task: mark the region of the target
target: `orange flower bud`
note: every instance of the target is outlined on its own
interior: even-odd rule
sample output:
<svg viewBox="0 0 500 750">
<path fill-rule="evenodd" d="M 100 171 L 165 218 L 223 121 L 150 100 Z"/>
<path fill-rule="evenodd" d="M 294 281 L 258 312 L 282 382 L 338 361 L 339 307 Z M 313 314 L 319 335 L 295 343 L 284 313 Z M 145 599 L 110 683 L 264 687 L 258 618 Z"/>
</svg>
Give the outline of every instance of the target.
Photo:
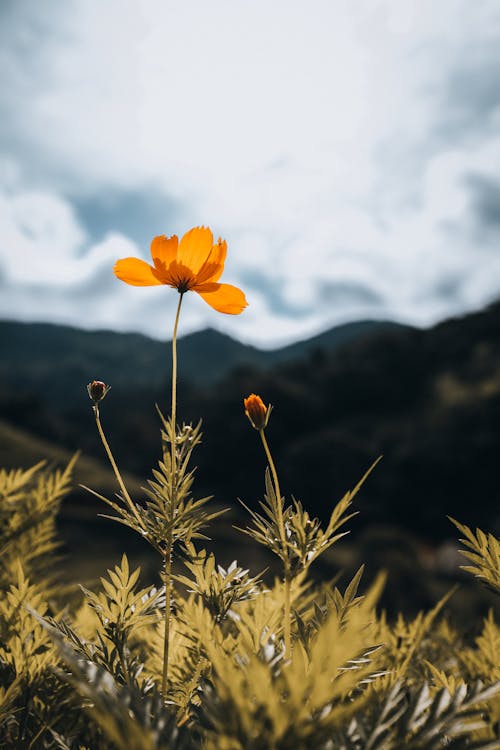
<svg viewBox="0 0 500 750">
<path fill-rule="evenodd" d="M 111 386 L 107 385 L 101 381 L 94 380 L 87 385 L 88 394 L 91 400 L 96 403 L 102 400 L 110 390 Z"/>
<path fill-rule="evenodd" d="M 272 407 L 270 405 L 266 407 L 261 398 L 261 397 L 255 394 L 251 394 L 246 398 L 244 400 L 245 413 L 253 427 L 257 430 L 266 429 Z"/>
</svg>

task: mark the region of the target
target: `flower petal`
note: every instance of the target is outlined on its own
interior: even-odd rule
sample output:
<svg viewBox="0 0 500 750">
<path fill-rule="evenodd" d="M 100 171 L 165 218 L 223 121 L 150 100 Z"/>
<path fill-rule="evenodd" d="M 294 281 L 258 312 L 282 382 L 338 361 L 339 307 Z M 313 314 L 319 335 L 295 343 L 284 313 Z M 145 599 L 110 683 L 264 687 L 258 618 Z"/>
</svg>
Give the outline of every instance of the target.
<svg viewBox="0 0 500 750">
<path fill-rule="evenodd" d="M 226 241 L 219 238 L 217 243 L 212 247 L 208 257 L 200 270 L 196 275 L 196 284 L 203 284 L 209 282 L 217 282 L 223 272 L 227 249 L 227 245 Z"/>
<path fill-rule="evenodd" d="M 163 236 L 155 236 L 151 243 L 151 255 L 156 268 L 160 271 L 169 266 L 172 261 L 176 260 L 178 244 L 178 239 L 176 235 L 169 237 Z"/>
<path fill-rule="evenodd" d="M 211 230 L 207 227 L 195 227 L 187 232 L 181 239 L 178 247 L 177 258 L 178 263 L 189 269 L 194 276 L 202 267 L 207 259 L 211 251 L 213 243 L 213 236 Z"/>
<path fill-rule="evenodd" d="M 131 285 L 138 286 L 160 285 L 164 282 L 158 278 L 156 270 L 146 262 L 140 259 L 132 257 L 128 257 L 117 261 L 113 269 L 116 276 L 121 280 Z"/>
<path fill-rule="evenodd" d="M 164 283 L 176 288 L 180 291 L 186 292 L 194 286 L 196 278 L 191 273 L 190 269 L 174 260 L 170 264 L 166 269 L 157 266 L 157 270 Z"/>
<path fill-rule="evenodd" d="M 228 284 L 208 283 L 198 285 L 193 288 L 209 305 L 217 311 L 228 314 L 237 314 L 241 313 L 248 303 L 243 292 L 238 288 Z"/>
</svg>

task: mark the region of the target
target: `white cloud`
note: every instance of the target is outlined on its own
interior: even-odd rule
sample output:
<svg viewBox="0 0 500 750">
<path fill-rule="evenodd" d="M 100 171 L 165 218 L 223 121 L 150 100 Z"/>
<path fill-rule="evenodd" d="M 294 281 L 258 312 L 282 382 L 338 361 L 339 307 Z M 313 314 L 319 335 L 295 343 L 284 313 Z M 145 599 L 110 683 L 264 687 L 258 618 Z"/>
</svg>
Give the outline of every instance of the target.
<svg viewBox="0 0 500 750">
<path fill-rule="evenodd" d="M 339 1 L 196 0 L 138 3 L 132 0 L 57 0 L 39 6 L 23 0 L 9 6 L 0 25 L 0 68 L 8 81 L 0 97 L 0 271 L 3 285 L 0 314 L 167 335 L 166 315 L 175 307 L 175 296 L 162 289 L 136 290 L 118 283 L 110 271 L 115 259 L 127 255 L 147 256 L 147 247 L 138 247 L 116 221 L 96 237 L 76 209 L 79 201 L 126 191 L 165 196 L 177 209 L 173 220 L 166 216 L 163 231 L 181 233 L 194 224 L 208 223 L 230 243 L 224 280 L 244 286 L 251 305 L 240 318 L 218 316 L 193 294 L 184 312 L 184 331 L 212 324 L 252 342 L 269 345 L 306 335 L 346 319 L 387 316 L 422 324 L 487 302 L 500 294 L 500 275 L 495 274 L 500 227 L 480 224 L 470 174 L 498 181 L 500 101 L 489 101 L 496 91 L 459 85 L 462 80 L 479 81 L 484 67 L 493 82 L 500 62 L 500 14 L 496 2 L 383 0 Z M 485 117 L 473 117 L 482 105 Z"/>
<path fill-rule="evenodd" d="M 40 192 L 22 192 L 10 194 L 0 194 L 0 224 L 2 228 L 0 251 L 0 262 L 4 275 L 8 281 L 31 284 L 73 284 L 78 277 L 73 271 L 72 265 L 77 265 L 78 261 L 74 259 L 71 265 L 67 262 L 82 246 L 86 238 L 85 233 L 76 220 L 70 205 L 57 195 Z"/>
</svg>

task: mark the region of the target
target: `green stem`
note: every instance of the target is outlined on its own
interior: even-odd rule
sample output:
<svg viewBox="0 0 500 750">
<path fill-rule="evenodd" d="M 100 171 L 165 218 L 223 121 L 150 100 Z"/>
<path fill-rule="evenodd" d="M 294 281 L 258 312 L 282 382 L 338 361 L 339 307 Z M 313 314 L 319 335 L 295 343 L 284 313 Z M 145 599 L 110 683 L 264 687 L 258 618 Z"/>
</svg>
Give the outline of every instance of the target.
<svg viewBox="0 0 500 750">
<path fill-rule="evenodd" d="M 284 627 L 285 649 L 285 658 L 291 658 L 291 577 L 288 563 L 285 567 L 284 584 L 284 595 L 285 599 L 284 606 Z"/>
<path fill-rule="evenodd" d="M 43 736 L 43 734 L 53 726 L 55 722 L 55 720 L 48 723 L 44 723 L 37 733 L 34 736 L 31 740 L 28 746 L 28 750 L 36 750 L 37 743 L 39 739 Z"/>
<path fill-rule="evenodd" d="M 268 461 L 273 480 L 276 498 L 276 511 L 279 530 L 283 553 L 283 559 L 288 558 L 288 549 L 286 543 L 286 539 L 283 516 L 280 486 L 274 462 L 265 435 L 263 427 L 259 432 Z"/>
<path fill-rule="evenodd" d="M 176 467 L 176 422 L 177 400 L 177 332 L 183 296 L 183 293 L 179 293 L 179 300 L 176 313 L 172 339 L 172 379 L 171 402 L 171 424 L 172 428 L 171 441 L 172 473 L 173 477 Z"/>
<path fill-rule="evenodd" d="M 125 646 L 124 639 L 121 638 L 117 649 L 123 674 L 124 680 L 126 685 L 130 686 L 130 674 L 128 668 L 127 661 L 125 653 Z"/>
<path fill-rule="evenodd" d="M 285 651 L 285 658 L 290 658 L 291 654 L 291 575 L 288 550 L 284 523 L 282 499 L 278 477 L 276 469 L 265 435 L 263 427 L 259 432 L 268 461 L 273 480 L 276 499 L 276 512 L 279 531 L 282 548 L 284 569 L 284 629 Z"/>
<path fill-rule="evenodd" d="M 171 448 L 171 493 L 170 514 L 165 553 L 165 610 L 162 691 L 164 701 L 166 700 L 168 676 L 169 650 L 170 624 L 172 587 L 171 574 L 172 565 L 173 527 L 176 502 L 177 488 L 176 423 L 177 401 L 177 334 L 183 295 L 180 291 L 172 338 L 172 379 L 171 402 L 171 432 L 170 436 Z"/>
<path fill-rule="evenodd" d="M 164 633 L 163 665 L 162 684 L 162 691 L 163 700 L 166 701 L 167 691 L 168 670 L 169 658 L 170 623 L 171 602 L 172 588 L 171 575 L 172 555 L 171 550 L 165 554 L 165 610 Z M 171 546 L 171 532 L 170 535 L 170 548 Z"/>
<path fill-rule="evenodd" d="M 141 528 L 144 529 L 144 525 L 135 505 L 132 500 L 126 488 L 106 438 L 101 424 L 98 405 L 96 402 L 93 407 L 97 428 L 102 442 L 116 477 L 118 483 L 122 492 L 123 496 L 136 520 Z"/>
</svg>

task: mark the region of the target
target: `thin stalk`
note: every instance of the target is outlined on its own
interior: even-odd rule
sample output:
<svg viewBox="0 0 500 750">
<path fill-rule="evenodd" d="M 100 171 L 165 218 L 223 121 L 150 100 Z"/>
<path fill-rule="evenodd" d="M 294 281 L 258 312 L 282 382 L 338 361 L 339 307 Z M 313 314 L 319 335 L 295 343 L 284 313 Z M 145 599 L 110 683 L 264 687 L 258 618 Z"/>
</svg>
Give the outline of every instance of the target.
<svg viewBox="0 0 500 750">
<path fill-rule="evenodd" d="M 284 584 L 284 626 L 285 648 L 285 658 L 291 658 L 291 577 L 288 563 L 285 567 Z"/>
<path fill-rule="evenodd" d="M 288 551 L 286 543 L 286 538 L 284 525 L 282 505 L 281 500 L 281 493 L 276 469 L 265 435 L 263 427 L 259 432 L 267 458 L 272 475 L 276 498 L 276 511 L 280 536 L 284 557 L 288 557 Z"/>
<path fill-rule="evenodd" d="M 170 436 L 171 448 L 171 493 L 170 514 L 165 553 L 165 609 L 162 690 L 163 699 L 166 700 L 168 676 L 169 650 L 170 624 L 172 587 L 171 574 L 172 564 L 173 528 L 177 490 L 176 422 L 177 402 L 177 334 L 183 295 L 180 291 L 172 338 L 172 379 L 171 402 L 171 432 Z"/>
<path fill-rule="evenodd" d="M 125 644 L 122 638 L 121 641 L 117 648 L 121 666 L 122 668 L 123 675 L 126 685 L 130 686 L 130 675 L 127 663 L 125 652 Z"/>
<path fill-rule="evenodd" d="M 55 720 L 48 723 L 44 723 L 37 733 L 33 737 L 30 742 L 28 746 L 28 750 L 36 750 L 36 745 L 38 741 L 43 735 L 47 731 L 55 724 Z"/>
<path fill-rule="evenodd" d="M 172 339 L 172 380 L 171 403 L 171 422 L 172 426 L 171 445 L 172 469 L 173 476 L 176 468 L 176 422 L 177 400 L 177 332 L 183 296 L 182 291 L 179 295 L 179 300 L 176 313 Z"/>
<path fill-rule="evenodd" d="M 276 511 L 281 543 L 282 544 L 284 571 L 284 628 L 285 650 L 285 658 L 290 658 L 291 654 L 291 574 L 289 562 L 289 557 L 283 516 L 282 499 L 278 477 L 276 469 L 265 435 L 263 427 L 259 432 L 268 461 L 273 481 L 276 498 Z"/>
<path fill-rule="evenodd" d="M 172 590 L 171 572 L 172 560 L 172 555 L 171 550 L 165 554 L 165 610 L 164 633 L 163 665 L 162 682 L 162 691 L 163 700 L 166 701 L 169 657 L 170 622 Z M 171 531 L 169 534 L 171 548 Z"/>
<path fill-rule="evenodd" d="M 144 525 L 135 505 L 132 500 L 126 488 L 106 438 L 101 424 L 98 404 L 96 402 L 93 407 L 97 428 L 104 447 L 123 495 L 131 511 L 140 527 L 144 529 Z"/>
</svg>

